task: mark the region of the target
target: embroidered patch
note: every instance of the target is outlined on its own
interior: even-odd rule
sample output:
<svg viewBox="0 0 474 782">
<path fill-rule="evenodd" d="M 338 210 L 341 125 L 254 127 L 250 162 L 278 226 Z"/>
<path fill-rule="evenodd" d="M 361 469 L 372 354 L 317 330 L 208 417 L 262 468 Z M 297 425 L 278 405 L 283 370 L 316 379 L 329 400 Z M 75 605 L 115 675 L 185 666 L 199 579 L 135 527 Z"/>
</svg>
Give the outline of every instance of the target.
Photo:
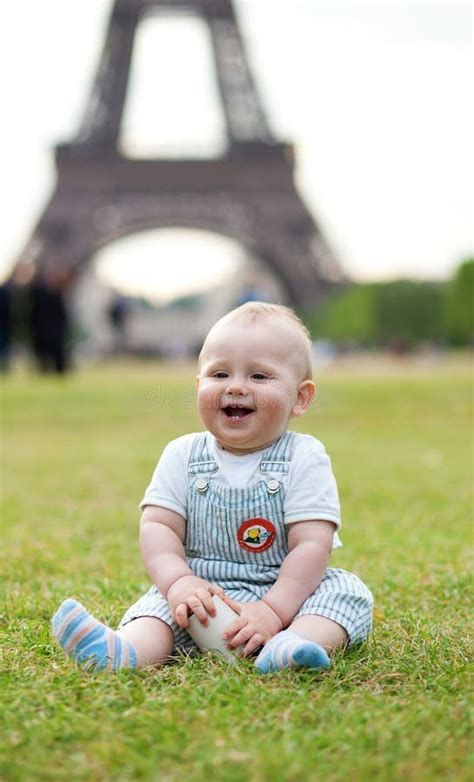
<svg viewBox="0 0 474 782">
<path fill-rule="evenodd" d="M 246 550 L 257 553 L 268 549 L 273 544 L 276 534 L 275 528 L 272 522 L 268 520 L 260 518 L 255 518 L 246 521 L 240 526 L 237 533 L 237 537 L 239 545 Z"/>
</svg>

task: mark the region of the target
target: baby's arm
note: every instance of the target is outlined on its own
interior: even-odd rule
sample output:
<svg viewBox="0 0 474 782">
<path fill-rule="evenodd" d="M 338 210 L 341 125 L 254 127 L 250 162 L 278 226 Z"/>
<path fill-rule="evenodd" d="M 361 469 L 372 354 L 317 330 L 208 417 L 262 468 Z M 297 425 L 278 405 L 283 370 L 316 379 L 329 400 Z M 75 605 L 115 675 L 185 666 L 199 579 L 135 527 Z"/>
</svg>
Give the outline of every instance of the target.
<svg viewBox="0 0 474 782">
<path fill-rule="evenodd" d="M 280 568 L 278 579 L 262 600 L 255 603 L 239 604 L 240 616 L 226 631 L 225 637 L 230 647 L 246 644 L 244 650 L 247 655 L 251 653 L 281 629 L 289 625 L 303 603 L 314 591 L 323 577 L 329 561 L 335 529 L 335 524 L 329 521 L 320 520 L 296 522 L 290 525 L 288 540 L 289 552 Z"/>
<path fill-rule="evenodd" d="M 322 580 L 331 556 L 335 524 L 329 521 L 320 520 L 299 522 L 290 525 L 288 540 L 289 552 L 280 568 L 278 579 L 263 599 L 277 614 L 285 627 L 289 625 L 303 603 L 314 591 Z"/>
<path fill-rule="evenodd" d="M 186 561 L 184 542 L 186 525 L 183 517 L 171 510 L 155 506 L 146 506 L 142 515 L 140 525 L 140 548 L 146 569 L 151 579 L 168 601 L 176 621 L 183 629 L 189 625 L 188 614 L 191 610 L 205 626 L 208 622 L 208 615 L 214 616 L 216 612 L 212 597 L 215 593 L 222 597 L 224 593 L 221 588 L 193 575 Z"/>
</svg>

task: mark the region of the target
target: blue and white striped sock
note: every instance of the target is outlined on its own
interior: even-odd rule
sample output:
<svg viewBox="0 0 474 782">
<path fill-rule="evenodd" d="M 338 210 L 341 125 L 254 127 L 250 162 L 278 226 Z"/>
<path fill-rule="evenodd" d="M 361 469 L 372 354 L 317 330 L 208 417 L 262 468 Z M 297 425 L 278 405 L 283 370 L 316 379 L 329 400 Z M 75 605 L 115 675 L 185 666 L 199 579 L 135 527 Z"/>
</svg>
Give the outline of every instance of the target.
<svg viewBox="0 0 474 782">
<path fill-rule="evenodd" d="M 52 633 L 67 654 L 80 666 L 90 671 L 101 671 L 107 669 L 113 671 L 123 668 L 137 668 L 137 654 L 132 644 L 91 616 L 79 602 L 73 599 L 66 599 L 52 618 Z"/>
<path fill-rule="evenodd" d="M 307 640 L 291 630 L 286 630 L 278 633 L 263 647 L 254 664 L 262 673 L 266 673 L 287 668 L 301 667 L 314 668 L 329 668 L 330 660 L 325 650 L 317 644 Z"/>
</svg>

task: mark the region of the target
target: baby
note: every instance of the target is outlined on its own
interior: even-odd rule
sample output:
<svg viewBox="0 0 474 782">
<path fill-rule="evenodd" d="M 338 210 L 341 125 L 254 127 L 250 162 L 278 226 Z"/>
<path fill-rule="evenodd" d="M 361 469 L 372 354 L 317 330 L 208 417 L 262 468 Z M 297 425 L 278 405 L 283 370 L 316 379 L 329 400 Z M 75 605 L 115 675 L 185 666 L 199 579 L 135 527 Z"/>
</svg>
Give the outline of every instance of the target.
<svg viewBox="0 0 474 782">
<path fill-rule="evenodd" d="M 358 577 L 342 569 L 327 567 L 332 549 L 341 545 L 338 535 L 340 520 L 338 493 L 330 462 L 322 444 L 311 436 L 288 431 L 289 419 L 304 414 L 314 397 L 309 332 L 290 308 L 252 301 L 228 313 L 212 327 L 200 352 L 197 381 L 197 407 L 205 431 L 181 436 L 166 446 L 141 504 L 140 545 L 143 561 L 154 586 L 125 613 L 117 632 L 98 622 L 77 600 L 65 600 L 53 618 L 53 634 L 76 663 L 96 670 L 157 666 L 169 661 L 175 649 L 192 650 L 195 646 L 186 630 L 192 612 L 204 626 L 216 612 L 212 595 L 218 595 L 237 612 L 223 636 L 227 646 L 245 656 L 256 654 L 255 666 L 263 673 L 289 667 L 326 668 L 332 650 L 365 641 L 371 629 L 373 601 L 371 593 Z"/>
</svg>

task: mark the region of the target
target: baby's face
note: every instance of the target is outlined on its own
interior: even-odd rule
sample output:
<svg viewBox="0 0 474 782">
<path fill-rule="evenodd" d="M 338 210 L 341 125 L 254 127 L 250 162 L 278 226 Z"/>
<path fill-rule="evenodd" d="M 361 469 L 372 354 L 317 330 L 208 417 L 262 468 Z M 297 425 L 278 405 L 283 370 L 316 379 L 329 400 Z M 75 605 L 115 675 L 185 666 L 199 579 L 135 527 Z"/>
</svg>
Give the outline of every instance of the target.
<svg viewBox="0 0 474 782">
<path fill-rule="evenodd" d="M 235 318 L 216 325 L 208 338 L 202 355 L 198 384 L 198 412 L 204 425 L 225 449 L 238 454 L 248 453 L 265 448 L 285 432 L 290 416 L 302 414 L 311 399 L 314 389 L 312 382 L 304 379 L 304 363 L 302 359 L 301 338 L 289 323 L 269 317 L 251 321 L 247 319 Z"/>
</svg>

